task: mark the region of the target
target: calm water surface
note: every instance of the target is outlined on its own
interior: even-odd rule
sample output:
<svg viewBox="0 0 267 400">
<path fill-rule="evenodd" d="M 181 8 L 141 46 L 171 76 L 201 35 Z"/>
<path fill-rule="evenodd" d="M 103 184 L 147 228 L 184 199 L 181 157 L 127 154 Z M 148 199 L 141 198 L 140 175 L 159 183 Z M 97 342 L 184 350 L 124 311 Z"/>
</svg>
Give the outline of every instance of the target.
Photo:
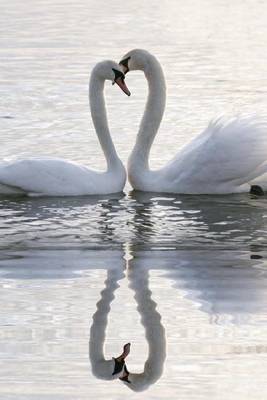
<svg viewBox="0 0 267 400">
<path fill-rule="evenodd" d="M 128 183 L 124 194 L 103 198 L 0 198 L 0 397 L 5 400 L 74 399 L 128 399 L 251 400 L 266 399 L 267 338 L 267 197 L 254 197 L 247 194 L 228 196 L 179 196 L 131 192 Z M 165 71 L 168 88 L 167 108 L 161 128 L 151 153 L 151 167 L 164 165 L 188 140 L 206 127 L 210 119 L 219 115 L 253 112 L 266 116 L 267 3 L 258 0 L 236 1 L 204 0 L 122 1 L 58 0 L 36 1 L 0 0 L 0 116 L 1 138 L 0 157 L 9 159 L 37 155 L 62 157 L 84 163 L 93 168 L 104 169 L 105 164 L 88 112 L 88 75 L 96 62 L 108 58 L 118 60 L 129 50 L 136 47 L 146 48 L 157 55 Z M 132 73 L 126 78 L 133 95 L 129 98 L 107 83 L 106 94 L 110 125 L 115 144 L 123 161 L 127 161 L 144 107 L 147 90 L 142 73 Z M 123 345 L 130 341 L 132 345 L 127 365 L 129 372 L 138 374 L 129 386 L 118 380 L 111 381 L 106 369 L 107 361 L 120 354 Z M 106 359 L 101 360 L 103 348 Z"/>
</svg>

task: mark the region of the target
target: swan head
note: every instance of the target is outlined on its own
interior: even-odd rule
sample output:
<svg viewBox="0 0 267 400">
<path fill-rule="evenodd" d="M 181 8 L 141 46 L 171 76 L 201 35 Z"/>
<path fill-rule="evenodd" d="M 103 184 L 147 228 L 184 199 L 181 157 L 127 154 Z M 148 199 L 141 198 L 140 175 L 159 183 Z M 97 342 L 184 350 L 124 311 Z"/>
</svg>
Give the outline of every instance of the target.
<svg viewBox="0 0 267 400">
<path fill-rule="evenodd" d="M 122 354 L 119 356 L 115 358 L 116 357 L 112 357 L 114 361 L 114 370 L 112 374 L 113 376 L 118 374 L 123 373 L 125 365 L 125 358 L 129 355 L 130 351 L 130 347 L 131 345 L 132 344 L 128 343 L 124 345 Z"/>
<path fill-rule="evenodd" d="M 111 80 L 114 85 L 115 83 L 120 87 L 123 92 L 129 96 L 131 94 L 125 83 L 125 74 L 124 74 L 122 66 L 121 66 L 115 62 L 110 60 L 104 60 L 106 61 L 99 62 L 95 67 L 93 71 L 93 75 L 94 74 L 99 78 L 97 79 L 107 80 Z"/>
<path fill-rule="evenodd" d="M 118 357 L 114 359 L 121 361 L 124 361 L 127 356 L 129 355 L 130 351 L 131 343 L 128 343 L 123 346 L 123 351 L 121 355 Z"/>
<path fill-rule="evenodd" d="M 122 69 L 124 74 L 125 74 L 130 71 L 135 70 L 141 70 L 145 71 L 146 69 L 149 65 L 151 58 L 155 57 L 147 51 L 142 49 L 135 49 L 130 51 L 124 55 L 119 63 Z"/>
</svg>

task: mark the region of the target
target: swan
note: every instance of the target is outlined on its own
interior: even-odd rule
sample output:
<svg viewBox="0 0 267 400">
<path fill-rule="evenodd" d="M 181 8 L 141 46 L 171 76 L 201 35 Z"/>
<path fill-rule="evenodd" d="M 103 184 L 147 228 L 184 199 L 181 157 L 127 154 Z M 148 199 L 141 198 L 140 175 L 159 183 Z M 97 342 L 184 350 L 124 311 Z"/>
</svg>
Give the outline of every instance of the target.
<svg viewBox="0 0 267 400">
<path fill-rule="evenodd" d="M 128 172 L 129 180 L 134 189 L 142 191 L 190 194 L 221 194 L 247 192 L 256 186 L 256 192 L 262 189 L 255 184 L 261 185 L 267 189 L 267 169 L 267 130 L 265 121 L 257 121 L 253 116 L 245 117 L 235 117 L 228 119 L 221 117 L 210 122 L 207 128 L 181 149 L 179 153 L 164 167 L 158 170 L 150 170 L 148 160 L 150 150 L 164 113 L 166 96 L 166 89 L 164 75 L 160 64 L 156 57 L 145 50 L 136 49 L 127 53 L 120 62 L 125 74 L 129 71 L 136 70 L 143 71 L 148 82 L 149 93 L 145 110 L 134 147 L 128 161 Z"/>
<path fill-rule="evenodd" d="M 37 195 L 60 196 L 97 195 L 116 193 L 123 191 L 126 179 L 126 171 L 121 161 L 118 156 L 111 138 L 108 126 L 104 97 L 103 93 L 105 80 L 110 80 L 117 84 L 130 97 L 130 93 L 124 82 L 124 76 L 121 66 L 110 60 L 98 62 L 92 70 L 89 87 L 89 96 L 91 113 L 96 132 L 106 159 L 107 165 L 107 171 L 101 172 L 91 170 L 86 166 L 73 162 L 61 159 L 53 158 L 39 158 L 25 159 L 13 161 L 7 161 L 0 163 L 0 194 L 16 194 Z"/>
</svg>

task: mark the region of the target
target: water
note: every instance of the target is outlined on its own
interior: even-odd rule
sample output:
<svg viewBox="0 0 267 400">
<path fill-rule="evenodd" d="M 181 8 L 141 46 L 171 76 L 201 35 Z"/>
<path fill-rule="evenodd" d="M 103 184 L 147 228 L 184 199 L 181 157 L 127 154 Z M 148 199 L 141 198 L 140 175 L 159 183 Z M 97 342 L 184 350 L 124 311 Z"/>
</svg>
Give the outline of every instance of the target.
<svg viewBox="0 0 267 400">
<path fill-rule="evenodd" d="M 267 270 L 266 257 L 266 198 L 246 194 L 230 196 L 183 196 L 133 193 L 127 183 L 124 194 L 99 198 L 0 198 L 0 367 L 0 399 L 104 399 L 139 398 L 146 399 L 266 399 Z M 219 115 L 251 112 L 266 115 L 266 77 L 267 5 L 261 1 L 160 1 L 92 1 L 88 0 L 24 1 L 13 0 L 7 3 L 2 0 L 0 4 L 0 93 L 1 158 L 16 158 L 35 155 L 63 157 L 84 163 L 94 168 L 103 169 L 105 164 L 88 112 L 88 82 L 90 70 L 97 61 L 107 58 L 118 60 L 129 50 L 136 47 L 146 48 L 157 55 L 165 71 L 168 89 L 167 107 L 162 125 L 151 152 L 151 166 L 156 168 L 164 164 L 191 138 L 203 129 L 211 118 Z M 127 98 L 117 88 L 107 84 L 106 94 L 111 132 L 120 156 L 126 162 L 143 111 L 147 89 L 142 74 L 133 72 L 126 79 L 133 96 Z M 123 345 L 129 341 L 133 344 L 126 364 L 130 372 L 144 372 L 130 388 L 120 381 L 101 380 L 95 356 L 88 348 L 101 349 L 106 333 L 105 354 L 107 359 L 120 354 Z"/>
<path fill-rule="evenodd" d="M 265 198 L 257 198 L 247 194 L 227 196 L 179 196 L 131 192 L 127 196 L 117 195 L 102 199 L 85 197 L 69 198 L 36 198 L 4 199 L 0 200 L 1 217 L 0 249 L 6 250 L 66 248 L 101 249 L 119 248 L 123 245 L 129 243 L 140 247 L 177 249 L 186 248 L 197 248 L 244 249 L 265 249 L 267 241 L 266 232 L 267 204 Z"/>
<path fill-rule="evenodd" d="M 267 303 L 266 288 L 267 284 L 266 253 L 254 254 L 248 251 L 192 250 L 150 251 L 127 249 L 110 251 L 104 250 L 21 251 L 2 254 L 1 267 L 1 335 L 0 341 L 1 355 L 1 394 L 4 399 L 68 399 L 107 398 L 118 399 L 122 396 L 132 399 L 138 395 L 134 390 L 147 389 L 139 396 L 150 399 L 188 398 L 193 399 L 219 398 L 263 399 L 266 393 L 266 366 Z M 106 337 L 105 352 L 107 359 L 120 354 L 123 345 L 130 340 L 132 344 L 132 351 L 127 361 L 129 371 L 141 374 L 130 391 L 121 381 L 100 380 L 99 375 L 105 378 L 105 370 L 97 368 L 98 352 L 103 346 L 105 333 Z M 93 350 L 88 358 L 89 336 Z M 93 365 L 96 377 L 89 371 Z"/>
</svg>

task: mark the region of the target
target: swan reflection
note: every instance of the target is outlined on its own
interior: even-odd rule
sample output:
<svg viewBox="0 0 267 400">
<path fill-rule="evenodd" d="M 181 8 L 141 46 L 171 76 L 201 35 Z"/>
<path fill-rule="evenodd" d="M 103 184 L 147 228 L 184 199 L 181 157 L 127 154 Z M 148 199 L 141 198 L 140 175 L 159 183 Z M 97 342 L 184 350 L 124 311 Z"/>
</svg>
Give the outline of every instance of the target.
<svg viewBox="0 0 267 400">
<path fill-rule="evenodd" d="M 93 374 L 100 379 L 110 380 L 117 378 L 132 391 L 144 391 L 159 380 L 162 374 L 166 356 L 166 342 L 165 331 L 155 302 L 152 298 L 152 293 L 149 287 L 149 277 L 151 272 L 158 270 L 163 272 L 162 277 L 169 279 L 174 290 L 168 300 L 171 310 L 181 309 L 178 301 L 186 303 L 189 308 L 186 312 L 197 310 L 209 316 L 209 324 L 228 324 L 230 320 L 232 324 L 239 324 L 256 323 L 266 309 L 267 305 L 266 289 L 267 285 L 267 274 L 265 262 L 260 254 L 242 251 L 233 252 L 216 250 L 212 252 L 195 250 L 164 251 L 156 250 L 152 251 L 138 250 L 131 248 L 132 257 L 129 261 L 122 260 L 122 265 L 118 268 L 108 270 L 104 289 L 101 293 L 101 298 L 97 305 L 97 309 L 94 315 L 90 335 L 89 353 Z M 141 317 L 141 322 L 145 330 L 145 337 L 148 344 L 148 356 L 140 373 L 135 372 L 126 358 L 125 346 L 119 358 L 122 364 L 116 366 L 116 359 L 106 359 L 104 355 L 104 344 L 111 302 L 115 297 L 114 292 L 119 287 L 118 280 L 125 278 L 124 272 L 125 264 L 130 288 L 134 294 L 134 298 L 137 304 L 137 310 Z M 179 301 L 175 293 L 176 289 L 182 293 Z M 121 311 L 122 319 L 124 311 L 122 307 Z"/>
<path fill-rule="evenodd" d="M 129 261 L 128 277 L 130 282 L 130 288 L 134 291 L 134 295 L 137 305 L 137 309 L 141 316 L 141 322 L 145 329 L 145 333 L 148 344 L 148 357 L 144 365 L 143 372 L 139 373 L 128 371 L 124 374 L 128 379 L 123 381 L 132 391 L 141 391 L 146 390 L 149 386 L 153 384 L 161 377 L 166 356 L 166 343 L 165 330 L 161 322 L 161 316 L 156 308 L 157 304 L 152 299 L 152 293 L 149 287 L 149 277 L 147 269 L 137 268 L 135 263 L 135 259 Z"/>
<path fill-rule="evenodd" d="M 89 356 L 91 363 L 92 371 L 95 376 L 100 379 L 109 380 L 115 379 L 121 376 L 125 362 L 125 359 L 129 353 L 130 349 L 130 344 L 125 344 L 121 355 L 117 357 L 113 357 L 112 359 L 105 359 L 104 352 L 105 333 L 106 331 L 108 319 L 108 315 L 110 311 L 110 304 L 115 297 L 114 292 L 119 286 L 118 281 L 124 277 L 124 274 L 121 270 L 113 269 L 107 271 L 107 278 L 105 282 L 105 287 L 101 294 L 101 298 L 97 305 L 97 310 L 93 317 L 93 323 L 90 330 L 89 351 Z"/>
<path fill-rule="evenodd" d="M 183 250 L 175 251 L 158 250 L 150 251 L 141 250 L 135 252 L 135 262 L 136 268 L 141 267 L 148 270 L 150 269 L 163 271 L 163 276 L 170 280 L 173 288 L 183 292 L 183 298 L 191 299 L 191 308 L 195 307 L 209 315 L 214 322 L 223 322 L 225 317 L 233 323 L 245 323 L 256 318 L 266 311 L 267 305 L 267 297 L 266 293 L 267 281 L 267 274 L 266 263 L 264 260 L 264 255 L 254 254 L 248 251 L 236 251 L 216 250 L 212 251 L 198 250 Z M 175 302 L 172 307 L 175 309 Z"/>
<path fill-rule="evenodd" d="M 100 379 L 111 380 L 117 378 L 124 384 L 134 391 L 143 391 L 156 382 L 161 377 L 166 356 L 166 345 L 165 330 L 161 322 L 161 317 L 159 313 L 156 309 L 157 304 L 151 299 L 152 293 L 148 286 L 149 282 L 148 270 L 135 269 L 135 259 L 128 261 L 128 271 L 127 276 L 137 304 L 137 310 L 141 317 L 141 322 L 144 327 L 146 339 L 148 343 L 148 357 L 144 365 L 143 371 L 138 373 L 133 372 L 129 366 L 124 363 L 127 353 L 125 357 L 125 345 L 123 353 L 120 356 L 121 365 L 116 364 L 117 359 L 106 359 L 104 355 L 104 350 L 105 334 L 107 327 L 108 319 L 108 315 L 110 311 L 110 304 L 115 297 L 114 292 L 119 286 L 118 281 L 124 277 L 123 272 L 116 269 L 108 271 L 104 289 L 101 293 L 101 298 L 97 305 L 97 309 L 93 317 L 93 321 L 90 332 L 89 349 L 89 356 L 93 374 Z"/>
</svg>

